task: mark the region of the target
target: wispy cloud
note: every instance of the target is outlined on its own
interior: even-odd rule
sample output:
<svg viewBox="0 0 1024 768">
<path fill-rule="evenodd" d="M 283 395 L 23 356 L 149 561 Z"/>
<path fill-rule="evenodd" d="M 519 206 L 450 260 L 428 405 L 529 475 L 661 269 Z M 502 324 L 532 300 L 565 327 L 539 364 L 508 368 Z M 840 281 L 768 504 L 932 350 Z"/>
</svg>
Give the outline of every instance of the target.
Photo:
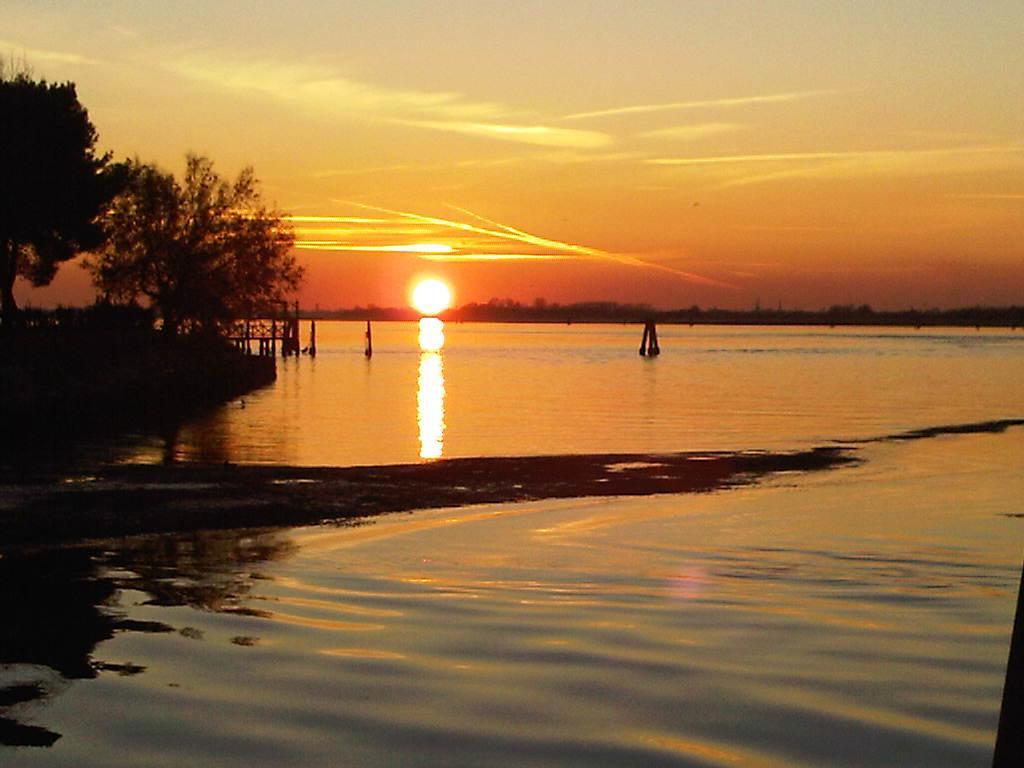
<svg viewBox="0 0 1024 768">
<path fill-rule="evenodd" d="M 590 246 L 547 238 L 498 222 L 457 206 L 448 206 L 480 223 L 476 223 L 398 210 L 350 201 L 349 205 L 449 231 L 466 234 L 477 239 L 477 248 L 467 243 L 443 253 L 424 253 L 421 257 L 433 260 L 457 261 L 513 259 L 518 260 L 534 260 L 576 258 L 610 261 L 627 266 L 656 270 L 671 274 L 687 282 L 725 288 L 735 287 L 708 277 L 630 255 L 611 252 Z M 530 246 L 540 252 L 509 252 L 495 246 L 496 241 Z M 295 247 L 305 247 L 300 240 Z M 314 249 L 319 250 L 324 248 L 318 244 Z"/>
<path fill-rule="evenodd" d="M 339 74 L 331 68 L 295 62 L 284 62 L 261 59 L 228 59 L 213 55 L 199 55 L 191 54 L 169 59 L 164 66 L 183 77 L 234 91 L 263 95 L 318 111 L 338 115 L 385 116 L 413 112 L 463 119 L 489 117 L 506 114 L 507 110 L 493 103 L 468 100 L 454 91 L 420 91 L 380 86 L 356 80 Z"/>
<path fill-rule="evenodd" d="M 312 174 L 312 178 L 328 178 L 382 173 L 387 172 L 431 173 L 441 170 L 448 170 L 468 168 L 494 167 L 521 162 L 524 158 L 520 156 L 511 156 L 496 158 L 466 159 L 449 162 L 429 163 L 396 163 L 374 166 L 366 166 L 359 168 L 333 168 L 320 170 Z"/>
<path fill-rule="evenodd" d="M 354 202 L 350 204 L 366 209 L 394 215 L 413 221 L 440 226 L 459 231 L 484 235 L 501 240 L 509 240 L 551 250 L 555 252 L 567 252 L 581 255 L 598 257 L 610 255 L 599 249 L 537 236 L 496 222 L 491 223 L 495 228 L 486 228 L 465 222 L 408 212 L 404 212 L 372 205 Z M 484 222 L 491 221 L 472 214 L 476 218 Z"/>
<path fill-rule="evenodd" d="M 434 262 L 489 262 L 512 261 L 546 261 L 572 259 L 577 257 L 565 254 L 506 253 L 458 253 L 436 254 L 425 253 L 420 255 L 421 259 Z"/>
<path fill-rule="evenodd" d="M 29 65 L 35 62 L 40 62 L 64 64 L 93 64 L 97 61 L 73 52 L 35 48 L 7 40 L 0 40 L 0 51 L 19 57 L 24 57 Z"/>
<path fill-rule="evenodd" d="M 746 185 L 789 178 L 844 178 L 892 175 L 924 175 L 973 172 L 1024 165 L 1024 144 L 963 146 L 934 149 L 902 149 L 781 153 L 711 156 L 651 158 L 645 162 L 653 165 L 683 167 L 715 167 L 774 166 L 773 170 L 764 173 L 738 176 L 725 182 L 724 186 Z"/>
<path fill-rule="evenodd" d="M 951 194 L 946 196 L 957 199 L 980 200 L 991 200 L 1014 201 L 1019 200 L 1024 201 L 1024 193 L 965 193 L 963 194 Z"/>
<path fill-rule="evenodd" d="M 695 141 L 713 136 L 745 130 L 748 126 L 738 123 L 710 122 L 698 124 L 682 125 L 652 130 L 637 134 L 639 138 L 678 141 Z"/>
<path fill-rule="evenodd" d="M 337 216 L 305 215 L 290 215 L 286 217 L 290 222 L 326 224 L 324 223 L 337 224 L 372 224 L 389 223 L 400 221 L 400 219 L 390 218 L 380 218 Z"/>
<path fill-rule="evenodd" d="M 305 249 L 362 252 L 377 252 L 439 255 L 450 254 L 454 252 L 454 248 L 450 245 L 437 243 L 419 243 L 378 245 L 356 244 L 346 244 L 331 240 L 301 240 L 297 246 Z"/>
<path fill-rule="evenodd" d="M 131 27 L 124 25 L 110 25 L 108 28 L 115 33 L 124 37 L 133 38 L 138 37 L 138 31 Z"/>
<path fill-rule="evenodd" d="M 453 91 L 423 91 L 382 86 L 353 79 L 327 67 L 259 59 L 243 60 L 226 59 L 216 56 L 191 54 L 171 58 L 165 65 L 172 71 L 182 77 L 240 93 L 258 95 L 318 113 L 348 119 L 355 118 L 542 146 L 565 148 L 596 148 L 606 146 L 612 142 L 611 136 L 597 132 L 519 122 L 519 113 L 495 102 L 473 100 Z"/>
<path fill-rule="evenodd" d="M 393 122 L 425 128 L 501 140 L 551 147 L 593 149 L 607 146 L 612 143 L 612 138 L 606 134 L 592 131 L 569 129 L 540 125 L 520 125 L 474 122 L 450 121 L 398 120 Z"/>
<path fill-rule="evenodd" d="M 562 117 L 563 120 L 575 120 L 668 111 L 720 107 L 738 107 L 759 104 L 792 102 L 812 98 L 837 94 L 836 90 L 812 90 L 748 96 L 743 97 L 671 102 L 664 103 L 624 106 L 569 114 Z"/>
<path fill-rule="evenodd" d="M 700 165 L 735 164 L 770 162 L 803 161 L 846 158 L 860 158 L 878 154 L 873 152 L 805 152 L 801 153 L 782 153 L 712 156 L 702 157 L 662 158 L 653 158 L 646 160 L 648 164 L 659 165 L 687 166 Z"/>
</svg>

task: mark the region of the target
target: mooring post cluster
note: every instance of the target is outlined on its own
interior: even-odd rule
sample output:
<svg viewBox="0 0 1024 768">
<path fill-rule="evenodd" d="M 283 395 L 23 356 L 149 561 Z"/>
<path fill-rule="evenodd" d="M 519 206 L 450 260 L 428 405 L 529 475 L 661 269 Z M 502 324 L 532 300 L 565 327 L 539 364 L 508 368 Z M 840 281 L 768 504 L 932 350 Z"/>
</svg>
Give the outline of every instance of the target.
<svg viewBox="0 0 1024 768">
<path fill-rule="evenodd" d="M 658 343 L 656 326 L 653 321 L 646 321 L 644 327 L 643 335 L 638 355 L 648 357 L 660 355 L 660 348 Z"/>
</svg>

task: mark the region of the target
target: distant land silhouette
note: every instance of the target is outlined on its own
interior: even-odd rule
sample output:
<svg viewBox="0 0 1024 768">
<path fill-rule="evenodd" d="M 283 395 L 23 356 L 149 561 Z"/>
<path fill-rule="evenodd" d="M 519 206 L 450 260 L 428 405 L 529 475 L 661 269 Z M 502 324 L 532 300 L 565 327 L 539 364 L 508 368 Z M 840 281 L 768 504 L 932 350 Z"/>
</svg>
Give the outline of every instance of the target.
<svg viewBox="0 0 1024 768">
<path fill-rule="evenodd" d="M 826 309 L 810 310 L 756 307 L 749 310 L 692 307 L 667 310 L 656 309 L 648 305 L 595 301 L 561 304 L 538 299 L 528 304 L 509 299 L 492 299 L 486 303 L 469 303 L 442 313 L 442 319 L 457 322 L 545 322 L 550 323 L 643 322 L 652 321 L 671 324 L 785 325 L 951 327 L 993 327 L 1024 328 L 1024 306 L 994 307 L 979 306 L 947 309 L 874 310 L 870 305 L 834 305 Z M 411 308 L 388 308 L 371 306 L 326 310 L 307 310 L 302 313 L 306 318 L 327 319 L 415 320 L 420 315 Z"/>
</svg>

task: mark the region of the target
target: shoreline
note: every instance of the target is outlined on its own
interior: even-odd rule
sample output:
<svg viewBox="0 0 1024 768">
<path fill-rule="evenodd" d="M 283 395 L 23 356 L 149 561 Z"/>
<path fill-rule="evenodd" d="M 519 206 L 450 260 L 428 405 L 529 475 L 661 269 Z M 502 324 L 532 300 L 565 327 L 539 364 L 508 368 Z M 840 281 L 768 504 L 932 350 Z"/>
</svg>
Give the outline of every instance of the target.
<svg viewBox="0 0 1024 768">
<path fill-rule="evenodd" d="M 39 546 L 152 533 L 299 525 L 350 521 L 384 513 L 488 503 L 505 503 L 551 499 L 711 492 L 750 484 L 777 473 L 819 471 L 859 462 L 848 448 L 828 447 L 788 453 L 719 453 L 617 454 L 445 459 L 430 463 L 341 468 L 240 465 L 116 465 L 84 477 L 44 475 L 0 483 L 0 552 L 24 546 Z"/>
<path fill-rule="evenodd" d="M 71 442 L 89 436 L 135 428 L 162 427 L 180 422 L 192 414 L 273 383 L 276 378 L 276 359 L 243 354 L 224 341 L 206 338 L 167 338 L 149 328 L 85 325 L 81 327 L 28 329 L 21 332 L 0 335 L 0 417 L 12 434 L 4 451 L 17 450 L 17 444 L 29 448 L 38 443 Z"/>
<path fill-rule="evenodd" d="M 943 425 L 789 452 L 736 451 L 451 458 L 428 463 L 341 467 L 315 467 L 264 465 L 113 465 L 86 476 L 72 476 L 54 469 L 0 477 L 0 558 L 6 551 L 144 534 L 343 523 L 387 513 L 491 503 L 509 503 L 550 499 L 704 493 L 751 485 L 781 473 L 825 471 L 865 461 L 858 453 L 863 446 L 971 434 L 997 434 L 1024 425 L 1024 417 L 963 424 Z"/>
</svg>

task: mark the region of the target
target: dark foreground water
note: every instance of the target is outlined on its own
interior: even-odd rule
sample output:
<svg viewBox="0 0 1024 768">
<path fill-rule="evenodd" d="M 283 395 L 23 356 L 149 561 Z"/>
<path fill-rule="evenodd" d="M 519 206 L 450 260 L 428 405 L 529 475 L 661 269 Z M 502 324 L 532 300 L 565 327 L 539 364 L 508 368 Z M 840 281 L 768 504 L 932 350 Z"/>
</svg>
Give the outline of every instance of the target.
<svg viewBox="0 0 1024 768">
<path fill-rule="evenodd" d="M 1023 429 L 1001 434 L 957 435 L 866 446 L 863 463 L 821 473 L 784 476 L 758 486 L 703 494 L 499 505 L 386 516 L 356 526 L 154 537 L 0 560 L 5 623 L 1 634 L 4 739 L 50 746 L 0 747 L 3 765 L 113 766 L 397 766 L 420 765 L 983 766 L 990 761 L 1024 539 Z"/>
</svg>

